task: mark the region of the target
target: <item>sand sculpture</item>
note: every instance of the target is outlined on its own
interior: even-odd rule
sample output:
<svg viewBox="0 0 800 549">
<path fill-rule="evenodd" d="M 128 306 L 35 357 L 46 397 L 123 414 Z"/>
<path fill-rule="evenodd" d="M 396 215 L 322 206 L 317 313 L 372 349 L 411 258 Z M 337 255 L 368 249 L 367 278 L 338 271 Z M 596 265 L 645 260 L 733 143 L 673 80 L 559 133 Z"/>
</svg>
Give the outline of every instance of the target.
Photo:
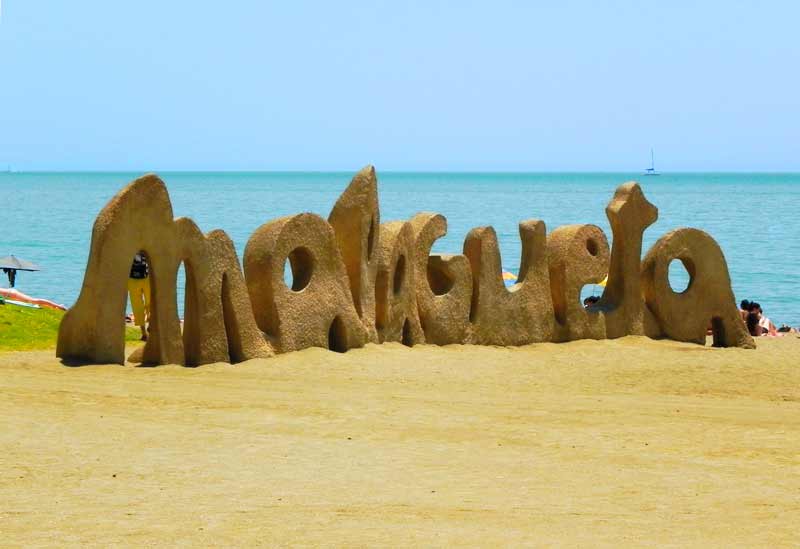
<svg viewBox="0 0 800 549">
<path fill-rule="evenodd" d="M 348 287 L 346 270 L 337 246 L 333 228 L 323 219 L 315 214 L 305 213 L 271 221 L 258 228 L 248 241 L 244 255 L 244 268 L 257 324 L 277 352 L 288 352 L 316 346 L 343 352 L 351 348 L 364 346 L 366 331 L 358 316 Z M 292 273 L 292 286 L 288 287 L 284 281 L 284 265 L 288 259 Z"/>
<path fill-rule="evenodd" d="M 472 277 L 471 268 L 468 258 L 463 255 L 429 255 L 434 241 L 445 235 L 447 230 L 447 222 L 443 215 L 424 212 L 416 215 L 409 221 L 414 235 L 414 248 L 413 252 L 417 307 L 426 343 L 440 345 L 469 342 L 470 310 L 472 291 Z"/>
<path fill-rule="evenodd" d="M 375 326 L 375 284 L 378 267 L 378 260 L 374 250 L 380 237 L 380 222 L 376 175 L 373 166 L 368 166 L 357 173 L 347 188 L 338 199 L 328 218 L 336 236 L 336 242 L 344 262 L 354 305 L 366 331 L 368 341 L 377 342 L 377 332 Z"/>
<path fill-rule="evenodd" d="M 642 266 L 642 283 L 646 305 L 655 315 L 661 330 L 666 337 L 681 341 L 705 342 L 708 318 L 711 322 L 715 345 L 725 347 L 750 347 L 754 344 L 748 332 L 742 329 L 742 323 L 735 306 L 730 306 L 735 300 L 727 267 L 722 251 L 710 235 L 697 229 L 683 228 L 669 232 L 658 240 L 645 256 Z M 672 292 L 668 278 L 668 265 L 673 260 L 681 260 L 690 276 L 690 285 L 681 293 Z"/>
<path fill-rule="evenodd" d="M 632 181 L 619 186 L 606 210 L 612 230 L 613 245 L 611 253 L 607 285 L 596 308 L 603 313 L 606 325 L 606 337 L 615 338 L 627 335 L 645 335 L 657 336 L 659 332 L 643 302 L 640 279 L 640 266 L 643 231 L 657 220 L 658 212 L 657 208 L 647 201 L 639 185 Z"/>
<path fill-rule="evenodd" d="M 547 238 L 547 250 L 550 286 L 555 318 L 554 341 L 566 341 L 580 339 L 602 339 L 606 337 L 605 316 L 595 307 L 585 308 L 580 299 L 580 292 L 584 285 L 601 282 L 608 272 L 609 258 L 609 249 L 606 237 L 602 230 L 594 225 L 570 225 L 557 228 Z"/>
<path fill-rule="evenodd" d="M 418 314 L 416 294 L 415 271 L 413 264 L 413 250 L 414 238 L 411 224 L 400 220 L 382 224 L 380 231 L 381 236 L 377 246 L 378 264 L 378 271 L 375 284 L 376 326 L 379 342 L 401 342 L 409 346 L 425 342 Z"/>
<path fill-rule="evenodd" d="M 270 221 L 259 227 L 248 241 L 241 266 L 231 239 L 219 229 L 203 235 L 191 219 L 174 218 L 166 187 L 158 177 L 149 174 L 129 184 L 102 209 L 94 224 L 89 258 L 80 297 L 61 322 L 56 355 L 80 363 L 124 363 L 124 321 L 127 279 L 133 254 L 144 250 L 150 259 L 151 279 L 150 337 L 136 358 L 143 363 L 196 365 L 214 362 L 236 362 L 316 346 L 342 352 L 372 342 L 509 345 L 641 335 L 702 343 L 710 326 L 717 346 L 755 347 L 738 314 L 723 253 L 712 237 L 696 229 L 677 229 L 662 237 L 641 260 L 643 232 L 657 220 L 657 208 L 648 202 L 638 184 L 631 182 L 619 186 L 606 210 L 613 236 L 610 252 L 605 234 L 597 225 L 574 225 L 557 228 L 548 237 L 544 222 L 532 219 L 519 224 L 522 252 L 518 282 L 509 288 L 503 284 L 498 240 L 492 227 L 477 227 L 466 236 L 462 255 L 429 255 L 434 241 L 446 234 L 447 220 L 437 213 L 420 213 L 409 220 L 380 224 L 376 171 L 370 166 L 357 173 L 326 219 L 314 214 L 301 214 Z M 672 260 L 682 261 L 691 277 L 687 290 L 676 294 L 668 284 L 668 266 Z M 599 302 L 585 310 L 579 300 L 581 286 L 599 281 L 608 273 L 608 283 Z M 186 267 L 186 292 L 183 325 L 177 314 L 176 279 L 181 261 Z M 284 264 L 291 263 L 292 282 L 285 284 Z"/>
<path fill-rule="evenodd" d="M 544 222 L 537 220 L 530 220 L 520 223 L 519 228 L 522 245 L 522 251 L 519 276 L 516 284 L 507 289 L 502 278 L 501 258 L 495 230 L 491 227 L 474 228 L 467 236 L 464 245 L 464 254 L 469 259 L 473 276 L 473 291 L 470 316 L 473 343 L 488 345 L 520 345 L 537 342 L 551 341 L 554 319 L 546 250 L 546 228 Z M 510 319 L 508 322 L 498 322 L 500 318 Z"/>
<path fill-rule="evenodd" d="M 150 336 L 141 353 L 143 362 L 159 364 L 201 364 L 220 361 L 233 362 L 272 355 L 273 351 L 256 326 L 248 293 L 233 244 L 223 231 L 214 231 L 204 236 L 192 221 L 185 218 L 173 219 L 172 207 L 164 183 L 155 175 L 147 175 L 129 184 L 102 209 L 94 224 L 90 253 L 82 289 L 76 304 L 67 311 L 60 325 L 56 356 L 94 363 L 124 363 L 124 323 L 127 295 L 126 286 L 133 254 L 143 249 L 150 259 L 151 299 Z M 186 266 L 187 277 L 184 327 L 182 332 L 176 304 L 176 278 L 181 260 Z"/>
</svg>

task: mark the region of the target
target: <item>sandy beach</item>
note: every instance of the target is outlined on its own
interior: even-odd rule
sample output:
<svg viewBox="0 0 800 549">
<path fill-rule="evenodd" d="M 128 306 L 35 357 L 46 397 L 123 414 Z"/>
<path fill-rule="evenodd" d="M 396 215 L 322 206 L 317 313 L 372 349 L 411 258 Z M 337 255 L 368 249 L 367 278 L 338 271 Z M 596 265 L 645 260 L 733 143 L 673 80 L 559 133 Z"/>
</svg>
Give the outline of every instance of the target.
<svg viewBox="0 0 800 549">
<path fill-rule="evenodd" d="M 0 354 L 0 418 L 0 535 L 5 546 L 326 545 L 355 546 L 531 545 L 794 546 L 800 516 L 800 338 L 760 339 L 758 350 L 723 349 L 630 337 L 611 341 L 584 341 L 513 348 L 376 345 L 342 354 L 316 349 L 230 366 L 136 368 L 116 366 L 64 367 L 50 351 Z"/>
</svg>

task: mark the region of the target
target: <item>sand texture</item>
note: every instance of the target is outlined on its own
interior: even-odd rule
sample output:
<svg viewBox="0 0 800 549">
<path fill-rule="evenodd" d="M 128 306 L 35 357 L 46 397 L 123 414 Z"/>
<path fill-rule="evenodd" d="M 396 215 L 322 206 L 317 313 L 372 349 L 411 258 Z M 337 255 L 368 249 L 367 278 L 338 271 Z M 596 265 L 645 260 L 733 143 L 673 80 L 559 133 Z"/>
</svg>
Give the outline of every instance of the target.
<svg viewBox="0 0 800 549">
<path fill-rule="evenodd" d="M 112 366 L 64 367 L 50 351 L 0 354 L 0 541 L 3 546 L 486 546 L 795 546 L 800 540 L 800 339 L 759 340 L 759 349 L 713 349 L 692 344 L 628 337 L 620 339 L 519 347 L 369 345 L 343 354 L 314 349 L 232 365 L 143 368 Z"/>
</svg>

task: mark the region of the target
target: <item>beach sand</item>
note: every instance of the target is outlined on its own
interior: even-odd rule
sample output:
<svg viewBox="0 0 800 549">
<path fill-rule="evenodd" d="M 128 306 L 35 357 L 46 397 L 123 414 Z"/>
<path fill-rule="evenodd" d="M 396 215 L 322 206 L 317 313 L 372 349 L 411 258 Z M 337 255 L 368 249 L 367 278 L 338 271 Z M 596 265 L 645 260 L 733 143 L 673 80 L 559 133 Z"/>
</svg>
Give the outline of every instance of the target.
<svg viewBox="0 0 800 549">
<path fill-rule="evenodd" d="M 585 341 L 514 348 L 373 345 L 341 355 L 317 349 L 231 366 L 134 368 L 117 366 L 64 367 L 50 351 L 0 354 L 0 543 L 7 546 L 124 545 L 331 545 L 354 546 L 530 545 L 791 546 L 800 540 L 800 339 L 758 340 L 758 350 L 723 349 L 630 337 L 611 341 Z"/>
</svg>

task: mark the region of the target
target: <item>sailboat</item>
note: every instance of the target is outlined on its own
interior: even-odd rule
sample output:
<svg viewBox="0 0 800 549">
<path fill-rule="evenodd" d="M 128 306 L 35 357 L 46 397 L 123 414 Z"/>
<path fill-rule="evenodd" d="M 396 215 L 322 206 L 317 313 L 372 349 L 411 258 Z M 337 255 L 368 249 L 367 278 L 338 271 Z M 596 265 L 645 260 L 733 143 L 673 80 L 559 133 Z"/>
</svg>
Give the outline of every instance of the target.
<svg viewBox="0 0 800 549">
<path fill-rule="evenodd" d="M 652 147 L 651 150 L 651 167 L 647 168 L 644 173 L 643 175 L 648 176 L 656 176 L 660 175 L 659 173 L 655 171 L 654 162 L 654 153 Z"/>
</svg>

